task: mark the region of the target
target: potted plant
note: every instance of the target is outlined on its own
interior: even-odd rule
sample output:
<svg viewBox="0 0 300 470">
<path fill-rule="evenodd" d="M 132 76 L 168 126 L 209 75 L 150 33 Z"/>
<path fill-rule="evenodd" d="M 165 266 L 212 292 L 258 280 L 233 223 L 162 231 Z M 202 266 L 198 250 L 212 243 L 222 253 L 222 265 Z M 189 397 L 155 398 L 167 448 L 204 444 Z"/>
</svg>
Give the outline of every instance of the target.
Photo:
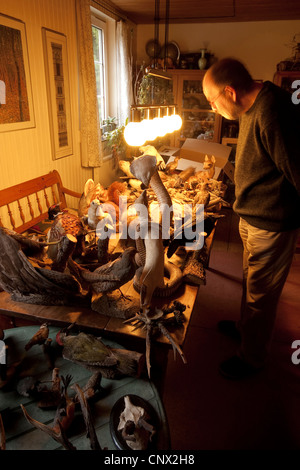
<svg viewBox="0 0 300 470">
<path fill-rule="evenodd" d="M 102 131 L 104 135 L 105 134 L 114 130 L 115 128 L 116 130 L 117 125 L 116 121 L 116 117 L 112 117 L 108 116 L 106 120 L 105 118 L 103 121 Z"/>
<path fill-rule="evenodd" d="M 131 160 L 131 149 L 126 142 L 124 138 L 124 129 L 127 124 L 128 120 L 127 118 L 125 124 L 105 133 L 103 136 L 106 144 L 105 147 L 107 152 L 111 152 L 114 160 L 114 167 L 117 168 L 119 160 Z"/>
<path fill-rule="evenodd" d="M 137 103 L 140 105 L 157 105 L 174 104 L 174 99 L 172 85 L 171 81 L 145 74 L 142 78 L 138 88 L 137 95 Z"/>
</svg>

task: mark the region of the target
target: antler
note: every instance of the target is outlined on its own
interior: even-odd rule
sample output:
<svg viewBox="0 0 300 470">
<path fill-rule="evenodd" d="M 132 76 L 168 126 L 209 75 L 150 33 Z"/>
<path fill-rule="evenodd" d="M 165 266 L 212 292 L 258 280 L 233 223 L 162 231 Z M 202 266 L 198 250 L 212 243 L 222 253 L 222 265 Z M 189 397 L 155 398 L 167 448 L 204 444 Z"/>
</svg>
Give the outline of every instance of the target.
<svg viewBox="0 0 300 470">
<path fill-rule="evenodd" d="M 65 449 L 70 450 L 76 450 L 76 449 L 67 438 L 65 432 L 62 427 L 60 421 L 58 421 L 59 432 L 55 432 L 51 427 L 44 424 L 32 418 L 28 413 L 23 405 L 22 404 L 20 405 L 25 416 L 28 422 L 38 429 L 46 433 L 51 437 L 62 445 Z"/>
<path fill-rule="evenodd" d="M 91 449 L 94 450 L 102 450 L 98 440 L 96 432 L 94 426 L 90 409 L 88 402 L 83 392 L 78 384 L 75 384 L 74 387 L 77 393 L 78 400 L 79 400 L 86 427 L 87 431 L 87 436 L 89 437 L 91 445 Z"/>
</svg>

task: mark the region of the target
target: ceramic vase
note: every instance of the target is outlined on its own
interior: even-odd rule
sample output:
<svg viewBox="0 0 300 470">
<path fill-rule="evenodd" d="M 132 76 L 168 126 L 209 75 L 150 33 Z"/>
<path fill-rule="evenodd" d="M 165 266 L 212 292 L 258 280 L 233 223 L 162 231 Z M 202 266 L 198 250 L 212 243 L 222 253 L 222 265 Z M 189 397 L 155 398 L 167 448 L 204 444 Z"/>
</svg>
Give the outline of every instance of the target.
<svg viewBox="0 0 300 470">
<path fill-rule="evenodd" d="M 199 69 L 204 70 L 207 64 L 207 58 L 206 60 L 205 55 L 206 49 L 201 49 L 201 56 L 198 61 L 198 65 Z"/>
</svg>

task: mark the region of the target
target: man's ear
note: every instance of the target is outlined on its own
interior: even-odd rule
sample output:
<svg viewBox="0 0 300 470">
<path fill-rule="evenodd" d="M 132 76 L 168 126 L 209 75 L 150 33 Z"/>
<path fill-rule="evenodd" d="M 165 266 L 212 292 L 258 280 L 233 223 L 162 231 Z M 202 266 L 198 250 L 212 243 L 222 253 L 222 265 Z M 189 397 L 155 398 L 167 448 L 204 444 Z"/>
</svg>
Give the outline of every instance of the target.
<svg viewBox="0 0 300 470">
<path fill-rule="evenodd" d="M 226 93 L 231 97 L 232 101 L 236 103 L 237 101 L 237 95 L 235 89 L 228 85 L 225 88 Z"/>
</svg>

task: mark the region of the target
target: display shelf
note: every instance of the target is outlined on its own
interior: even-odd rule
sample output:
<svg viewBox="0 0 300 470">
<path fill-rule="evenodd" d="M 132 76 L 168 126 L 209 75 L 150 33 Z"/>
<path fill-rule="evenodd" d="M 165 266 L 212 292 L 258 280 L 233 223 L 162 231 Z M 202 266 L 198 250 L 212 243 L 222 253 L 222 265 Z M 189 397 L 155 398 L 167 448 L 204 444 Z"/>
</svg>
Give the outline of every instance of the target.
<svg viewBox="0 0 300 470">
<path fill-rule="evenodd" d="M 300 70 L 296 71 L 278 71 L 274 74 L 273 81 L 274 83 L 282 88 L 283 88 L 292 93 L 294 92 L 296 88 L 300 88 L 299 87 L 293 88 L 292 86 L 295 80 L 300 80 Z"/>
<path fill-rule="evenodd" d="M 205 71 L 201 70 L 186 70 L 175 69 L 167 71 L 171 75 L 173 80 L 173 87 L 174 101 L 178 108 L 177 113 L 181 115 L 183 122 L 181 129 L 173 134 L 171 138 L 171 146 L 177 147 L 181 147 L 186 138 L 196 138 L 208 140 L 215 142 L 220 142 L 222 117 L 214 112 L 211 108 L 203 92 L 202 83 Z"/>
</svg>

